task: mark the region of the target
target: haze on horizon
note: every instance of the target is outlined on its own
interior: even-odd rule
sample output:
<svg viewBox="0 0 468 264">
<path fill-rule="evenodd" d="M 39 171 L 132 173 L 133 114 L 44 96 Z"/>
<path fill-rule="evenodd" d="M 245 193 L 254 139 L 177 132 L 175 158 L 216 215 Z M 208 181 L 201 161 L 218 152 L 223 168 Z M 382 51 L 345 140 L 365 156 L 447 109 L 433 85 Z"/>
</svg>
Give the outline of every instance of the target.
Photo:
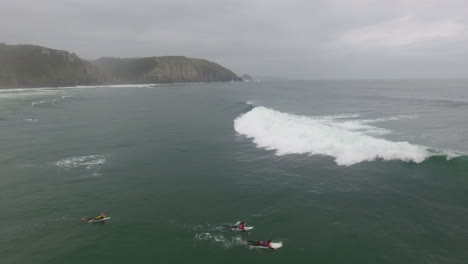
<svg viewBox="0 0 468 264">
<path fill-rule="evenodd" d="M 461 0 L 321 0 L 314 1 L 300 0 L 205 0 L 201 1 L 181 0 L 42 0 L 5 0 L 0 2 L 0 41 L 9 44 L 34 44 L 74 52 L 84 59 L 95 59 L 103 56 L 124 57 L 178 55 L 202 58 L 217 62 L 239 74 L 247 73 L 258 76 L 302 78 L 467 78 L 468 60 L 468 2 Z"/>
</svg>

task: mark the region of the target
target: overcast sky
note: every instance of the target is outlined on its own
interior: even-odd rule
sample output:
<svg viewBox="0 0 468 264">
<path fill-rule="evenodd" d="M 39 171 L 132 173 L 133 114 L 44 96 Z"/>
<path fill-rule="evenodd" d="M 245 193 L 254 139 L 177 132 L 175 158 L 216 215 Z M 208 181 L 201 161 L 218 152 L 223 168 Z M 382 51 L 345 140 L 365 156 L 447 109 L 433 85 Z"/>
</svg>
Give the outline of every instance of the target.
<svg viewBox="0 0 468 264">
<path fill-rule="evenodd" d="M 19 0 L 0 0 L 0 41 L 9 44 L 34 44 L 71 51 L 86 59 L 93 59 L 103 56 L 129 57 L 140 56 L 183 55 L 208 59 L 219 63 L 240 74 L 247 73 L 258 76 L 301 78 L 383 78 L 468 77 L 468 1 L 463 0 L 227 0 Z"/>
</svg>

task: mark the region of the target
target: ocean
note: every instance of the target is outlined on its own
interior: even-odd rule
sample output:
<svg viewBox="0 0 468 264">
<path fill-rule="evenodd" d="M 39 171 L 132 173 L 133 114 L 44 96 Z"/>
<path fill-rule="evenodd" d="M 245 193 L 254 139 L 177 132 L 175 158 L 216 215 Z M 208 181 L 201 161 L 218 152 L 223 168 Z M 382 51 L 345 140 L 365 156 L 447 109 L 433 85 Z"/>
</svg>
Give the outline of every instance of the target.
<svg viewBox="0 0 468 264">
<path fill-rule="evenodd" d="M 282 81 L 278 80 L 254 83 L 228 83 L 153 85 L 130 85 L 0 90 L 0 263 L 68 263 L 348 263 L 425 263 L 468 263 L 468 80 L 342 80 Z M 267 239 L 284 243 L 278 251 L 248 248 L 242 241 Z M 220 227 L 242 220 L 255 227 L 251 232 L 231 232 Z M 80 221 L 81 217 L 93 217 L 103 212 L 112 218 L 105 223 L 93 224 Z"/>
</svg>

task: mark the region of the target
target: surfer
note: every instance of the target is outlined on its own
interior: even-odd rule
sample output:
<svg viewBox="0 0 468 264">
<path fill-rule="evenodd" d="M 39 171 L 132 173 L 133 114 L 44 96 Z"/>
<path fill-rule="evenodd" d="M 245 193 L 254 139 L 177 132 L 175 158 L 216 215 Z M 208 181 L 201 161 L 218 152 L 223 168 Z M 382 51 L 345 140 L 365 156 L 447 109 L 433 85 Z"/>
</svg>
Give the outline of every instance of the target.
<svg viewBox="0 0 468 264">
<path fill-rule="evenodd" d="M 230 229 L 236 231 L 241 231 L 246 232 L 246 231 L 251 229 L 254 227 L 248 227 L 246 230 L 246 223 L 244 221 L 240 221 L 232 225 L 228 225 L 222 226 L 226 229 Z"/>
<path fill-rule="evenodd" d="M 98 221 L 103 219 L 107 217 L 104 215 L 106 214 L 102 213 L 101 214 L 93 218 L 82 218 L 79 220 L 84 221 Z"/>
<path fill-rule="evenodd" d="M 275 250 L 276 250 L 275 248 L 271 247 L 271 244 L 272 240 L 268 240 L 264 241 L 245 241 L 246 244 L 252 246 L 264 247 L 269 248 Z"/>
<path fill-rule="evenodd" d="M 106 218 L 105 214 L 103 213 L 100 214 L 100 215 L 94 218 L 94 220 L 100 220 Z"/>
<path fill-rule="evenodd" d="M 246 222 L 242 221 L 238 224 L 237 228 L 238 228 L 245 232 L 246 231 L 245 228 L 245 223 Z"/>
</svg>

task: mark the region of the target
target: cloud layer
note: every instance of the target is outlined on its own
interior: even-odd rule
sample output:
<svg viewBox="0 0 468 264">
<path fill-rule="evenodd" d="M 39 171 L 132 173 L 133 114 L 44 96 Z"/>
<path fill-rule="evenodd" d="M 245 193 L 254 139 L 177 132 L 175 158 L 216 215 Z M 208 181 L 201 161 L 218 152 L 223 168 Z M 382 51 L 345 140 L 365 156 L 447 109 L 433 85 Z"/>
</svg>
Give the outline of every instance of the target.
<svg viewBox="0 0 468 264">
<path fill-rule="evenodd" d="M 73 51 L 85 58 L 92 59 L 102 56 L 120 56 L 183 55 L 206 58 L 223 64 L 240 74 L 247 72 L 255 75 L 300 78 L 413 78 L 436 77 L 466 77 L 468 64 L 465 60 L 468 54 L 468 2 L 457 0 L 438 1 L 434 0 L 320 0 L 316 1 L 298 0 L 285 1 L 273 0 L 202 0 L 136 0 L 132 1 L 116 0 L 45 0 L 41 1 L 25 0 L 5 0 L 0 2 L 0 41 L 13 44 L 29 43 Z"/>
</svg>

